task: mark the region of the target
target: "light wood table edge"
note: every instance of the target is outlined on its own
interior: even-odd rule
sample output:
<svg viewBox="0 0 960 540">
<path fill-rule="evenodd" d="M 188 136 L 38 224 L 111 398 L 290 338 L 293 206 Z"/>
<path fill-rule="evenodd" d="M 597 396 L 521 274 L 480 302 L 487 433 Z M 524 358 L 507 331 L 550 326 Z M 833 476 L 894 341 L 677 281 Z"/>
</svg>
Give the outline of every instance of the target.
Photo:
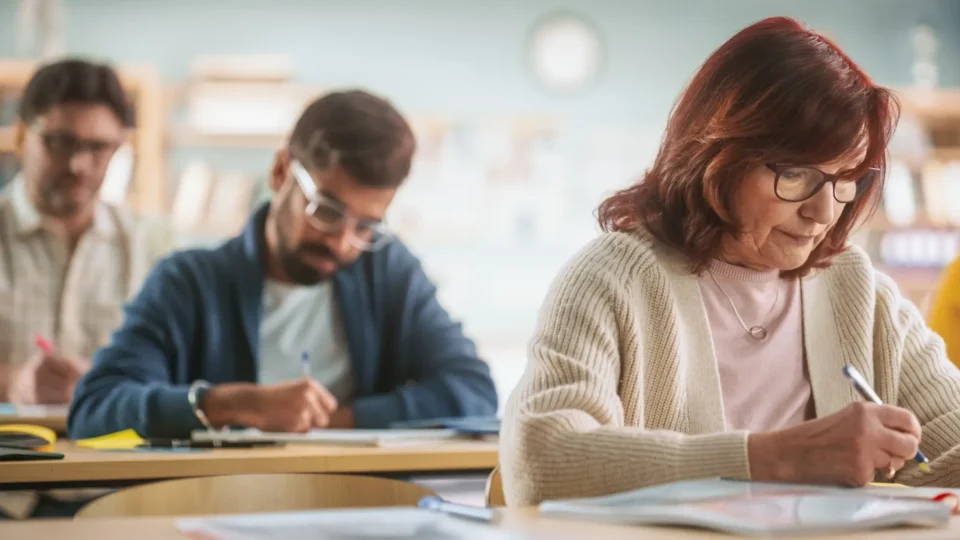
<svg viewBox="0 0 960 540">
<path fill-rule="evenodd" d="M 74 448 L 71 443 L 58 443 L 56 450 L 65 454 L 65 460 L 0 463 L 0 489 L 6 484 L 59 485 L 72 482 L 86 485 L 107 484 L 111 482 L 238 474 L 305 473 L 358 473 L 389 474 L 491 470 L 497 465 L 497 444 L 493 442 L 470 442 L 400 448 L 357 448 L 318 446 L 314 447 L 289 445 L 283 448 L 257 449 L 226 449 L 194 454 L 116 452 L 116 459 L 112 459 L 98 451 Z M 79 457 L 88 452 L 96 453 L 94 459 L 84 460 Z"/>
</svg>

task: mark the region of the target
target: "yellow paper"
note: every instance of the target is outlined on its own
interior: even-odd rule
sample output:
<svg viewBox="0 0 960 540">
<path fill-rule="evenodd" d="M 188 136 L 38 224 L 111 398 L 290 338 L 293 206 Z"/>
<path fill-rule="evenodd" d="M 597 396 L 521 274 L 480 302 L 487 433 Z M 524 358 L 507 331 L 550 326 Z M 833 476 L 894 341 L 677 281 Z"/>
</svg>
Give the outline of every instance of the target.
<svg viewBox="0 0 960 540">
<path fill-rule="evenodd" d="M 120 450 L 133 449 L 145 442 L 133 429 L 129 429 L 97 437 L 75 441 L 76 447 L 99 450 Z"/>
<path fill-rule="evenodd" d="M 911 487 L 902 484 L 896 483 L 874 482 L 869 483 L 869 485 L 875 487 L 899 487 L 906 488 Z"/>
<path fill-rule="evenodd" d="M 53 451 L 53 446 L 57 439 L 56 433 L 52 430 L 43 426 L 24 424 L 11 424 L 7 425 L 0 425 L 0 432 L 7 432 L 26 433 L 43 439 L 50 444 L 36 448 L 33 450 L 42 451 Z"/>
</svg>

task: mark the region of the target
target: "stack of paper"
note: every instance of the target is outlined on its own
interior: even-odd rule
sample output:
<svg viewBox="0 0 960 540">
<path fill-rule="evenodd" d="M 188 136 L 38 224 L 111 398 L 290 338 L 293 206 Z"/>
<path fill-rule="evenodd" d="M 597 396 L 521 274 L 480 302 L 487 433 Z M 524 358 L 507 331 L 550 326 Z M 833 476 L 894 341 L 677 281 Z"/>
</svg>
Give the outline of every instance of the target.
<svg viewBox="0 0 960 540">
<path fill-rule="evenodd" d="M 349 446 L 363 446 L 378 447 L 426 444 L 450 440 L 467 438 L 454 429 L 366 430 L 326 429 L 310 431 L 306 433 L 277 433 L 265 432 L 255 429 L 245 429 L 229 431 L 193 431 L 192 441 L 250 442 L 274 441 L 295 444 L 299 443 L 306 444 Z"/>
<path fill-rule="evenodd" d="M 66 418 L 68 411 L 68 405 L 16 405 L 8 403 L 0 403 L 0 416 L 15 416 L 26 419 L 31 418 Z"/>
</svg>

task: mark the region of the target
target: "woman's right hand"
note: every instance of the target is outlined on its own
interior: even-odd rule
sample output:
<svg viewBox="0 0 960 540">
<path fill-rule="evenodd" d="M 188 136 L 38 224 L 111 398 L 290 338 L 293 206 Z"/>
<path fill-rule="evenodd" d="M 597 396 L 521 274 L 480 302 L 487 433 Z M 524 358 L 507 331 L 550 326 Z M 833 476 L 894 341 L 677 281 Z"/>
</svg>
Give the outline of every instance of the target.
<svg viewBox="0 0 960 540">
<path fill-rule="evenodd" d="M 748 438 L 748 454 L 752 481 L 789 482 L 834 485 L 862 486 L 874 480 L 877 470 L 882 470 L 888 478 L 916 455 L 921 436 L 921 428 L 917 419 L 911 412 L 899 407 L 862 402 L 856 402 L 829 416 L 805 422 L 780 431 L 750 434 Z"/>
</svg>

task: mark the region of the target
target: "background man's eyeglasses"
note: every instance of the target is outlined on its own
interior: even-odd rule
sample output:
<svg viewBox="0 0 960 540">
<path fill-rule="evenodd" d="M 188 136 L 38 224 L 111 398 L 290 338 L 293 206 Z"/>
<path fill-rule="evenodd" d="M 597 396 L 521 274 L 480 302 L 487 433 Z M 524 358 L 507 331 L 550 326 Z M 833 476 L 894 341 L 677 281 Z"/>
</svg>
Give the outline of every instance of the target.
<svg viewBox="0 0 960 540">
<path fill-rule="evenodd" d="M 100 140 L 90 140 L 82 139 L 70 133 L 59 131 L 36 131 L 41 140 L 44 147 L 49 153 L 58 158 L 67 159 L 71 158 L 78 153 L 89 152 L 96 161 L 109 161 L 120 146 L 119 142 Z"/>
</svg>

